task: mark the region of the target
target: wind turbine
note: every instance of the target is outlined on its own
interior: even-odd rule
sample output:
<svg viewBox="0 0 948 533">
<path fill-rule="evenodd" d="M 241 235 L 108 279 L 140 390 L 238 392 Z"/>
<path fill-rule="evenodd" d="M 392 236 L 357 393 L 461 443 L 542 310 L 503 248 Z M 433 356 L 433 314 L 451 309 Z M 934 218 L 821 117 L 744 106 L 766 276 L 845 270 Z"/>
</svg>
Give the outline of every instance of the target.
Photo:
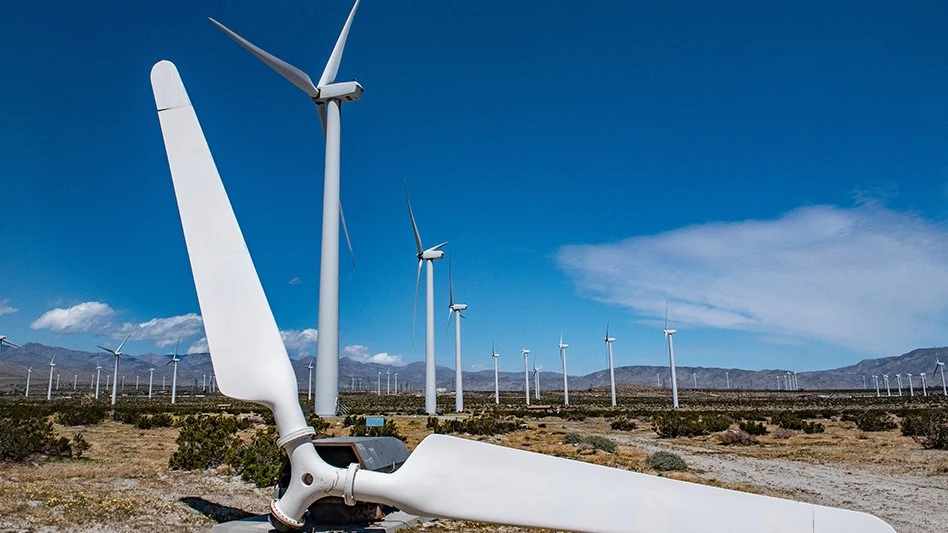
<svg viewBox="0 0 948 533">
<path fill-rule="evenodd" d="M 697 389 L 697 384 L 696 373 L 693 372 L 694 388 Z"/>
<path fill-rule="evenodd" d="M 923 391 L 923 396 L 927 398 L 927 390 L 926 386 L 925 373 L 920 373 L 920 377 Z"/>
<path fill-rule="evenodd" d="M 237 400 L 259 403 L 271 409 L 280 438 L 276 443 L 288 454 L 290 481 L 282 496 L 269 502 L 270 519 L 281 528 L 302 529 L 304 514 L 315 501 L 332 495 L 348 503 L 371 502 L 394 506 L 411 514 L 538 528 L 611 532 L 629 531 L 631 516 L 637 529 L 681 532 L 707 529 L 708 524 L 724 523 L 740 512 L 743 521 L 727 525 L 734 533 L 768 530 L 807 531 L 818 530 L 892 533 L 895 529 L 871 515 L 679 481 L 443 435 L 429 435 L 413 451 L 409 459 L 394 473 L 360 469 L 358 462 L 341 469 L 322 461 L 313 444 L 314 430 L 307 425 L 296 389 L 296 378 L 274 318 L 186 92 L 173 64 L 162 60 L 151 70 L 153 87 L 193 275 L 212 360 L 223 393 Z"/>
<path fill-rule="evenodd" d="M 451 264 L 451 260 L 449 257 L 449 310 L 448 325 L 450 325 L 451 315 L 455 313 L 455 351 L 456 381 L 456 412 L 463 412 L 464 408 L 463 395 L 462 371 L 461 354 L 461 319 L 464 318 L 461 312 L 467 309 L 467 304 L 459 303 L 455 303 L 453 297 L 453 280 Z M 528 397 L 528 406 L 529 404 L 529 395 Z"/>
<path fill-rule="evenodd" d="M 898 391 L 898 394 L 901 398 L 902 394 L 902 385 L 901 374 L 896 374 Z"/>
<path fill-rule="evenodd" d="M 398 395 L 398 375 L 397 371 L 395 372 L 394 373 L 394 394 Z M 360 391 L 361 389 L 361 378 L 360 380 Z"/>
<path fill-rule="evenodd" d="M 668 307 L 666 301 L 665 318 L 665 325 L 663 331 L 667 341 L 667 343 L 671 375 L 671 381 L 673 405 L 673 409 L 679 409 L 676 371 L 673 346 L 673 335 L 678 331 L 673 329 L 668 329 L 667 322 Z M 779 375 L 778 377 L 778 391 L 779 389 Z"/>
<path fill-rule="evenodd" d="M 28 373 L 25 392 L 25 397 L 29 397 L 29 392 L 31 376 L 33 366 L 29 367 L 28 369 Z"/>
<path fill-rule="evenodd" d="M 939 361 L 936 356 L 936 366 L 933 370 L 932 376 L 936 375 L 935 374 L 935 370 L 940 371 L 943 388 L 943 395 L 948 396 L 948 387 L 946 387 L 946 382 L 945 378 L 944 369 L 945 363 Z M 924 377 L 923 382 L 924 384 Z"/>
<path fill-rule="evenodd" d="M 525 385 L 525 397 L 526 405 L 529 406 L 530 405 L 529 364 L 528 366 L 529 355 L 531 351 L 522 346 L 521 353 L 524 359 Z"/>
<path fill-rule="evenodd" d="M 890 387 L 889 376 L 887 375 L 883 375 L 884 384 L 887 391 L 887 396 L 890 397 L 892 396 Z"/>
<path fill-rule="evenodd" d="M 390 368 L 386 370 L 387 379 L 387 383 L 386 394 L 389 395 L 391 394 L 391 386 L 390 388 L 391 382 L 391 373 Z"/>
<path fill-rule="evenodd" d="M 499 404 L 499 381 L 498 362 L 500 354 L 495 351 L 493 341 L 492 346 L 491 356 L 493 360 L 494 364 L 495 376 L 495 404 Z"/>
<path fill-rule="evenodd" d="M 730 389 L 729 378 L 729 373 L 730 372 L 726 371 L 726 388 L 729 389 Z"/>
<path fill-rule="evenodd" d="M 423 263 L 427 261 L 426 277 L 427 281 L 426 288 L 426 340 L 425 344 L 426 360 L 425 385 L 425 404 L 426 414 L 435 415 L 437 410 L 436 399 L 436 375 L 434 337 L 434 297 L 433 274 L 433 261 L 444 258 L 444 252 L 439 250 L 448 243 L 446 241 L 434 247 L 427 249 L 423 248 L 419 232 L 413 215 L 406 183 L 406 198 L 417 249 L 418 267 L 416 282 L 415 307 L 413 314 L 413 333 L 414 331 L 414 317 L 417 311 L 418 292 L 420 287 L 421 272 Z"/>
<path fill-rule="evenodd" d="M 153 398 L 153 381 L 154 373 L 156 369 L 154 366 L 154 361 L 153 357 L 150 357 L 149 364 L 150 362 L 149 376 L 148 398 L 151 399 Z"/>
<path fill-rule="evenodd" d="M 22 347 L 8 340 L 6 336 L 0 336 L 0 349 L 2 349 L 3 345 L 8 345 L 16 348 L 20 348 Z"/>
<path fill-rule="evenodd" d="M 99 398 L 99 393 L 101 373 L 102 367 L 97 356 L 96 366 L 95 389 L 95 399 L 98 400 Z"/>
<path fill-rule="evenodd" d="M 377 384 L 377 395 L 380 396 L 381 396 L 380 380 L 381 375 L 381 371 L 378 371 Z"/>
<path fill-rule="evenodd" d="M 53 385 L 53 377 L 54 369 L 56 365 L 54 362 L 55 357 L 54 355 L 49 364 L 50 370 L 49 383 L 47 397 L 47 401 L 51 400 L 51 397 Z"/>
<path fill-rule="evenodd" d="M 178 362 L 180 362 L 182 358 L 178 356 L 177 352 L 179 344 L 179 340 L 176 340 L 175 348 L 171 360 L 164 365 L 173 364 L 173 370 L 172 393 L 171 403 L 176 405 L 176 392 L 177 370 L 177 366 Z M 163 382 L 163 391 L 164 389 L 164 380 Z"/>
<path fill-rule="evenodd" d="M 316 376 L 315 413 L 321 416 L 334 416 L 337 411 L 339 344 L 339 227 L 340 222 L 352 255 L 351 242 L 347 232 L 340 200 L 340 156 L 341 104 L 359 100 L 365 89 L 356 81 L 335 83 L 335 80 L 351 25 L 359 4 L 356 0 L 337 40 L 318 82 L 314 84 L 311 78 L 301 70 L 255 46 L 215 20 L 210 21 L 259 59 L 308 95 L 316 105 L 325 138 L 325 155 L 321 250 Z"/>
<path fill-rule="evenodd" d="M 910 373 L 907 373 L 908 380 L 910 392 L 910 397 L 914 397 L 914 393 L 912 377 L 914 375 Z"/>
<path fill-rule="evenodd" d="M 535 391 L 535 398 L 538 402 L 540 399 L 540 370 L 537 364 L 537 358 L 538 357 L 534 356 L 534 369 Z"/>
<path fill-rule="evenodd" d="M 118 378 L 118 373 L 119 359 L 122 354 L 121 350 L 132 334 L 130 333 L 122 343 L 114 350 L 98 345 L 97 346 L 101 349 L 114 355 L 115 359 L 114 364 L 114 375 Z M 115 384 L 118 380 L 113 380 L 112 388 L 111 404 L 115 405 L 117 398 L 117 388 Z"/>
<path fill-rule="evenodd" d="M 875 386 L 876 392 L 876 396 L 879 397 L 881 396 L 879 385 L 878 375 L 874 375 L 872 376 Z"/>
<path fill-rule="evenodd" d="M 610 375 L 611 391 L 611 405 L 614 409 L 617 406 L 614 370 L 612 343 L 617 339 L 609 336 L 609 325 L 607 322 L 607 326 L 604 340 L 607 348 Z"/>
<path fill-rule="evenodd" d="M 316 358 L 314 356 L 307 366 L 308 372 L 308 382 L 307 397 L 308 401 L 312 401 L 313 383 L 313 375 L 314 363 Z"/>
<path fill-rule="evenodd" d="M 563 343 L 563 336 L 561 332 L 559 344 L 559 348 L 562 362 L 563 373 L 564 393 L 564 405 L 569 406 L 569 398 L 568 379 L 566 359 L 566 350 L 569 345 Z"/>
</svg>

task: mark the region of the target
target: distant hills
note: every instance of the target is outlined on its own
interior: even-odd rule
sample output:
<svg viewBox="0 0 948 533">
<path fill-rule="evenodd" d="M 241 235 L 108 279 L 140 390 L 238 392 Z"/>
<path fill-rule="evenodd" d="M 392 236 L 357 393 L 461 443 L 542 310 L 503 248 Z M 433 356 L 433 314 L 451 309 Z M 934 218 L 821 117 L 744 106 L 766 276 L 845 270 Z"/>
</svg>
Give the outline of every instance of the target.
<svg viewBox="0 0 948 533">
<path fill-rule="evenodd" d="M 113 368 L 114 358 L 105 352 L 93 353 L 27 342 L 22 349 L 4 347 L 0 353 L 0 390 L 23 389 L 28 368 L 33 367 L 32 382 L 38 391 L 48 383 L 50 358 L 55 357 L 55 372 L 60 375 L 60 388 L 72 388 L 74 376 L 79 386 L 88 389 L 97 363 L 102 365 L 102 386 Z M 872 388 L 872 375 L 888 375 L 894 391 L 897 384 L 895 374 L 903 374 L 904 389 L 908 389 L 907 373 L 912 373 L 914 386 L 920 387 L 919 373 L 925 372 L 929 386 L 941 389 L 941 377 L 931 375 L 937 358 L 948 362 L 948 347 L 916 349 L 904 355 L 864 360 L 854 365 L 835 369 L 796 373 L 800 388 L 806 390 L 831 390 Z M 420 391 L 424 386 L 425 362 L 415 362 L 402 366 L 383 365 L 342 357 L 339 364 L 340 389 L 375 390 L 381 373 L 381 387 L 384 392 L 389 377 L 393 388 L 396 371 L 400 391 Z M 678 382 L 681 389 L 694 387 L 693 374 L 697 374 L 698 388 L 726 389 L 728 378 L 732 389 L 776 389 L 777 376 L 784 377 L 788 369 L 751 370 L 678 366 Z M 125 389 L 134 388 L 137 376 L 140 387 L 147 388 L 150 367 L 155 369 L 154 385 L 160 389 L 163 379 L 170 388 L 172 371 L 168 356 L 157 354 L 122 356 L 119 375 L 125 377 Z M 658 386 L 660 380 L 668 387 L 669 373 L 667 366 L 638 365 L 615 368 L 616 384 Z M 209 353 L 187 355 L 179 364 L 179 383 L 181 387 L 200 386 L 213 372 Z M 610 386 L 608 368 L 588 374 L 569 377 L 570 389 L 580 390 Z M 465 390 L 489 391 L 494 389 L 494 370 L 463 372 Z M 522 372 L 500 372 L 499 381 L 501 390 L 510 391 L 523 390 L 524 376 Z M 562 373 L 544 371 L 540 373 L 541 390 L 562 389 Z M 437 387 L 449 390 L 454 388 L 454 368 L 437 366 Z M 301 390 L 305 391 L 309 375 L 308 360 L 292 360 Z M 531 369 L 530 381 L 532 389 L 533 378 Z"/>
</svg>

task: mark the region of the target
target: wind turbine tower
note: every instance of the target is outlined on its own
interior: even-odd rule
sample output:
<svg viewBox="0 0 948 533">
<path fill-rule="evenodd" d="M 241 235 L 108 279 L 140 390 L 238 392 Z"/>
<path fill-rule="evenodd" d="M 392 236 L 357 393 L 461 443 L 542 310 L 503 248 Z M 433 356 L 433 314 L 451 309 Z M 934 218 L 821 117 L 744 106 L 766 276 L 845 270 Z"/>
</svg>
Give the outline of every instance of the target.
<svg viewBox="0 0 948 533">
<path fill-rule="evenodd" d="M 176 392 L 177 370 L 177 365 L 181 358 L 179 358 L 177 353 L 178 345 L 178 341 L 176 341 L 175 349 L 172 355 L 172 360 L 165 364 L 173 364 L 172 398 L 171 399 L 171 403 L 174 404 L 176 403 Z M 164 388 L 164 376 L 163 378 L 163 390 Z"/>
<path fill-rule="evenodd" d="M 499 404 L 499 377 L 498 362 L 500 354 L 495 351 L 493 343 L 492 344 L 492 350 L 491 355 L 494 363 L 495 377 L 495 404 Z"/>
<path fill-rule="evenodd" d="M 729 378 L 729 373 L 730 372 L 726 371 L 726 389 L 730 389 Z"/>
<path fill-rule="evenodd" d="M 926 386 L 925 373 L 919 373 L 923 390 L 923 396 L 927 398 L 927 390 Z"/>
<path fill-rule="evenodd" d="M 33 366 L 32 366 L 28 368 L 28 373 L 25 392 L 25 397 L 29 396 L 30 383 L 32 370 Z"/>
<path fill-rule="evenodd" d="M 914 397 L 914 392 L 912 378 L 913 374 L 909 373 L 905 374 L 907 375 L 909 385 L 910 393 L 910 397 Z"/>
<path fill-rule="evenodd" d="M 610 372 L 611 396 L 611 405 L 614 409 L 617 405 L 616 398 L 616 393 L 613 358 L 613 352 L 612 343 L 617 339 L 609 336 L 609 325 L 608 322 L 604 340 L 607 348 L 609 368 Z"/>
<path fill-rule="evenodd" d="M 321 416 L 335 416 L 337 411 L 339 345 L 339 225 L 342 219 L 342 228 L 349 243 L 340 202 L 340 141 L 341 119 L 340 109 L 342 104 L 359 100 L 365 90 L 357 81 L 334 83 L 351 25 L 359 4 L 357 0 L 353 6 L 318 82 L 314 84 L 306 73 L 257 47 L 213 19 L 209 20 L 258 58 L 297 87 L 309 95 L 317 108 L 325 137 L 325 159 L 320 274 L 316 375 L 315 413 Z"/>
<path fill-rule="evenodd" d="M 887 396 L 890 397 L 892 396 L 890 387 L 889 376 L 887 375 L 883 375 L 884 384 L 887 391 Z"/>
<path fill-rule="evenodd" d="M 538 402 L 540 399 L 540 372 L 536 362 L 536 356 L 534 356 L 534 369 L 533 371 L 535 384 L 534 388 L 535 398 Z"/>
<path fill-rule="evenodd" d="M 566 354 L 566 350 L 569 345 L 564 343 L 562 333 L 561 334 L 559 348 L 562 361 L 563 376 L 564 390 L 564 405 L 569 406 L 569 395 L 567 371 Z"/>
<path fill-rule="evenodd" d="M 898 395 L 900 398 L 903 394 L 902 393 L 902 385 L 901 374 L 896 374 L 898 391 Z"/>
<path fill-rule="evenodd" d="M 307 400 L 310 401 L 312 400 L 313 384 L 313 375 L 314 363 L 316 358 L 314 356 L 307 365 L 308 373 L 308 379 Z"/>
<path fill-rule="evenodd" d="M 524 359 L 525 385 L 525 397 L 526 405 L 529 406 L 530 405 L 529 368 L 528 361 L 531 350 L 527 349 L 522 346 L 521 353 Z"/>
<path fill-rule="evenodd" d="M 53 377 L 54 369 L 56 365 L 54 362 L 55 355 L 49 363 L 50 369 L 49 383 L 48 387 L 47 400 L 51 400 L 51 396 L 53 384 Z"/>
<path fill-rule="evenodd" d="M 463 393 L 461 353 L 461 319 L 465 317 L 460 313 L 468 308 L 467 304 L 459 303 L 455 303 L 453 297 L 453 279 L 451 261 L 449 257 L 449 311 L 448 324 L 450 324 L 451 315 L 455 313 L 455 347 L 456 387 L 455 401 L 456 405 L 456 412 L 463 412 L 464 408 Z"/>
<path fill-rule="evenodd" d="M 876 391 L 876 396 L 879 397 L 881 396 L 879 385 L 878 375 L 873 375 L 872 378 L 873 379 Z"/>
<path fill-rule="evenodd" d="M 131 335 L 130 333 L 123 342 L 114 350 L 98 345 L 96 346 L 101 349 L 114 355 L 115 359 L 114 364 L 114 370 L 113 375 L 118 376 L 119 359 L 122 354 L 121 350 Z M 115 383 L 118 379 L 112 381 L 112 387 L 111 404 L 114 405 L 116 404 L 118 388 L 117 388 Z"/>
</svg>

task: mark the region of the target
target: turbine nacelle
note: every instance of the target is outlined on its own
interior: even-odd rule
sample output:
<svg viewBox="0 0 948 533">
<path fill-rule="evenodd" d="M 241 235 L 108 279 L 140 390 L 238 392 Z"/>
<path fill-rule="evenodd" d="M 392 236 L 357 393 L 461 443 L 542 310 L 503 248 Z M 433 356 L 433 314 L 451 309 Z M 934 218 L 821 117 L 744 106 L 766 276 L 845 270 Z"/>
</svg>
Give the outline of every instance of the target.
<svg viewBox="0 0 948 533">
<path fill-rule="evenodd" d="M 663 330 L 665 335 L 673 335 L 678 332 L 676 331 L 678 330 L 670 329 L 667 329 Z"/>
<path fill-rule="evenodd" d="M 318 96 L 313 97 L 313 101 L 318 104 L 323 104 L 327 103 L 331 100 L 335 100 L 341 102 L 352 102 L 360 99 L 364 91 L 363 87 L 356 81 L 334 83 L 317 88 Z"/>
<path fill-rule="evenodd" d="M 606 337 L 605 340 L 606 343 L 609 343 L 614 342 L 618 339 L 611 337 Z"/>
<path fill-rule="evenodd" d="M 465 304 L 452 304 L 454 305 L 450 305 L 451 312 L 452 311 L 454 311 L 459 312 L 467 309 L 469 305 Z"/>
<path fill-rule="evenodd" d="M 436 246 L 423 251 L 415 256 L 420 260 L 439 260 L 444 258 L 445 252 L 439 249 L 447 244 L 447 241 Z"/>
</svg>

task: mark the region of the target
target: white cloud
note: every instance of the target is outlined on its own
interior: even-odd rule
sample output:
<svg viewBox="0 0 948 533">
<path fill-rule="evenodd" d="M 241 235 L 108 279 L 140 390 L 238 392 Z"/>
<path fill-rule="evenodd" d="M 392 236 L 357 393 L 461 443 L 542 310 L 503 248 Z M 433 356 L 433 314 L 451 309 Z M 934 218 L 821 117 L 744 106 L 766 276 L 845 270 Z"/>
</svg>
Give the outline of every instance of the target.
<svg viewBox="0 0 948 533">
<path fill-rule="evenodd" d="M 107 304 L 93 301 L 81 303 L 67 309 L 57 308 L 47 311 L 30 325 L 32 329 L 48 329 L 57 333 L 92 333 L 99 332 L 108 325 L 110 319 L 114 312 Z"/>
<path fill-rule="evenodd" d="M 284 345 L 288 351 L 296 351 L 298 355 L 306 352 L 307 347 L 315 344 L 317 340 L 318 334 L 317 330 L 313 328 L 309 328 L 301 330 L 281 330 L 280 332 Z"/>
<path fill-rule="evenodd" d="M 0 316 L 15 313 L 19 310 L 9 305 L 9 299 L 5 299 L 0 301 Z"/>
<path fill-rule="evenodd" d="M 187 354 L 205 353 L 209 353 L 208 343 L 206 337 L 203 337 L 197 341 L 187 348 Z"/>
<path fill-rule="evenodd" d="M 125 323 L 111 336 L 118 338 L 124 338 L 127 334 L 132 334 L 131 340 L 152 340 L 156 342 L 157 346 L 162 347 L 173 345 L 178 339 L 192 337 L 204 334 L 202 317 L 194 313 L 164 318 L 154 318 L 146 322 L 137 324 Z"/>
<path fill-rule="evenodd" d="M 297 285 L 302 283 L 302 279 L 301 278 L 297 276 L 289 280 L 289 284 L 292 285 Z"/>
<path fill-rule="evenodd" d="M 343 350 L 343 354 L 354 360 L 362 362 L 369 362 L 378 364 L 399 366 L 403 365 L 402 357 L 398 355 L 393 355 L 386 352 L 382 352 L 371 355 L 368 347 L 364 345 L 348 345 Z"/>
<path fill-rule="evenodd" d="M 667 301 L 674 323 L 759 333 L 762 339 L 819 341 L 860 351 L 891 353 L 909 346 L 928 345 L 948 332 L 948 228 L 907 213 L 894 211 L 873 203 L 847 209 L 830 206 L 813 206 L 796 209 L 775 220 L 755 220 L 703 224 L 611 244 L 562 246 L 557 252 L 557 263 L 572 278 L 581 292 L 600 301 L 620 305 L 660 321 Z"/>
</svg>

